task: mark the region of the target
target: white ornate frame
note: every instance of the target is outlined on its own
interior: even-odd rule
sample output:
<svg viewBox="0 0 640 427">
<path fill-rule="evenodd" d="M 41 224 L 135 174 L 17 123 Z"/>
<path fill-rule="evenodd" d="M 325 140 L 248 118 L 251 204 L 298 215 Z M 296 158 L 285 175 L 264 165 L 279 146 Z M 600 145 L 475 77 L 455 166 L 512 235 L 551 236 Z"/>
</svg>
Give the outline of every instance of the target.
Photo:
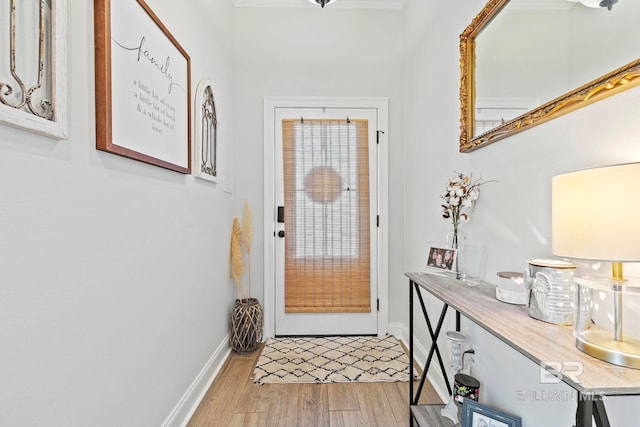
<svg viewBox="0 0 640 427">
<path fill-rule="evenodd" d="M 52 104 L 54 111 L 54 116 L 49 120 L 19 109 L 0 104 L 0 123 L 26 130 L 60 140 L 68 138 L 67 111 L 67 0 L 51 0 L 51 23 L 49 36 L 51 41 L 51 74 L 45 76 L 46 81 L 51 81 Z"/>
</svg>

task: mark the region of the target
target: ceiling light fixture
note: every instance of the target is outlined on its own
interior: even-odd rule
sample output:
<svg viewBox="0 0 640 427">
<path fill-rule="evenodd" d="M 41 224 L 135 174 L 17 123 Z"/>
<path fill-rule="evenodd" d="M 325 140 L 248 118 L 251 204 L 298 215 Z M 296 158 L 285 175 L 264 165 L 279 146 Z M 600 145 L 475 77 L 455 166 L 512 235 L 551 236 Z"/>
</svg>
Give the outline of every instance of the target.
<svg viewBox="0 0 640 427">
<path fill-rule="evenodd" d="M 610 11 L 615 3 L 616 4 L 619 0 L 570 0 L 568 1 L 578 2 L 588 7 L 594 8 L 603 7 L 601 8 L 606 8 Z"/>
<path fill-rule="evenodd" d="M 337 0 L 308 0 L 315 4 L 317 4 L 324 8 L 326 4 L 327 5 L 332 3 L 336 1 Z M 610 0 L 608 1 L 612 1 L 614 0 Z M 602 0 L 605 1 L 607 0 Z"/>
<path fill-rule="evenodd" d="M 602 0 L 599 5 L 601 7 L 605 7 L 610 11 L 612 8 L 614 4 L 618 2 L 618 0 Z"/>
</svg>

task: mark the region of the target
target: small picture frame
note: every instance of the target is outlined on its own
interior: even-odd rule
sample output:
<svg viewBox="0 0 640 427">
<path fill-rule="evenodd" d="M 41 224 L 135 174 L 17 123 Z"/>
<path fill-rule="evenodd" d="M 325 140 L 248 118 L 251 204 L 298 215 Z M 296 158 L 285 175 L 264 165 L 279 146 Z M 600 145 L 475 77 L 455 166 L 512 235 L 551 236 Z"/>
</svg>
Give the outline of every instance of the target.
<svg viewBox="0 0 640 427">
<path fill-rule="evenodd" d="M 431 246 L 428 252 L 428 256 L 425 265 L 426 269 L 431 270 L 431 269 L 447 271 L 448 272 L 453 272 L 457 255 L 457 250 L 452 248 Z"/>
<path fill-rule="evenodd" d="M 462 414 L 461 427 L 521 427 L 522 423 L 521 418 L 469 399 L 464 399 L 462 410 Z"/>
</svg>

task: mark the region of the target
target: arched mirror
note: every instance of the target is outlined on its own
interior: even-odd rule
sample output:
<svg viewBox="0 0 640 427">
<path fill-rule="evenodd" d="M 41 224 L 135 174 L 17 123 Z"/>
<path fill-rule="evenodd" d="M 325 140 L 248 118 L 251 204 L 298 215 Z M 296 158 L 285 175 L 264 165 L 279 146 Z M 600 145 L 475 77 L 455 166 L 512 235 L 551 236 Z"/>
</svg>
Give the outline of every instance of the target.
<svg viewBox="0 0 640 427">
<path fill-rule="evenodd" d="M 628 88 L 640 84 L 640 45 L 638 41 L 637 20 L 640 15 L 640 0 L 618 0 L 610 10 L 591 0 L 490 0 L 483 9 L 460 36 L 461 70 L 461 121 L 460 152 L 469 152 Z"/>
</svg>

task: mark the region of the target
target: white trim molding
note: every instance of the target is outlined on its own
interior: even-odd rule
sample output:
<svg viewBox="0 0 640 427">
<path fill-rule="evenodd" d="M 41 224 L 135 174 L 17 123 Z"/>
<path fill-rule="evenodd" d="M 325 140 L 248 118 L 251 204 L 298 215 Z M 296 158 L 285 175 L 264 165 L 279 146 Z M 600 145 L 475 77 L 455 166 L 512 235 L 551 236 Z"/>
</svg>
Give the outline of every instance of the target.
<svg viewBox="0 0 640 427">
<path fill-rule="evenodd" d="M 231 350 L 229 346 L 229 335 L 227 334 L 222 342 L 214 352 L 203 368 L 199 373 L 166 419 L 162 424 L 162 427 L 185 427 L 188 423 L 228 357 L 229 357 Z"/>
</svg>

